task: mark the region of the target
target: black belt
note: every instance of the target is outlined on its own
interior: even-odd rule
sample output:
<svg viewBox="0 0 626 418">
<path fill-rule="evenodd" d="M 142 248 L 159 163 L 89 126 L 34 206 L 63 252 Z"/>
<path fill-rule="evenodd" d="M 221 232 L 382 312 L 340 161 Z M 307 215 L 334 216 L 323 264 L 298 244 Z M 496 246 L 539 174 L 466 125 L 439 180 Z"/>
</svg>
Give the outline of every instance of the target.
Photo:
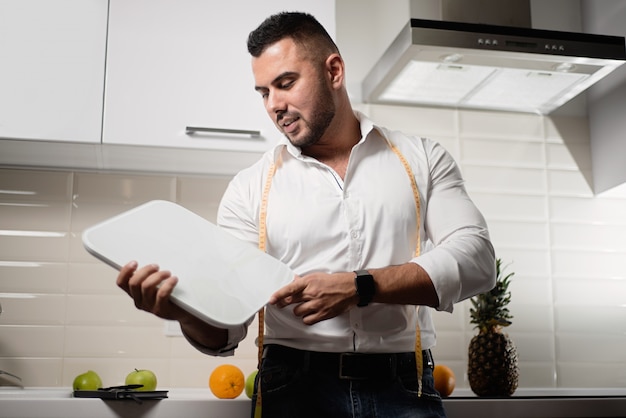
<svg viewBox="0 0 626 418">
<path fill-rule="evenodd" d="M 319 352 L 300 350 L 279 345 L 271 344 L 264 347 L 264 358 L 269 357 L 286 363 L 293 367 L 302 369 L 306 371 L 310 370 L 320 373 L 336 374 L 339 379 L 358 380 L 388 378 L 393 378 L 402 370 L 416 370 L 415 354 L 411 352 L 397 353 L 337 353 Z M 431 350 L 423 350 L 422 355 L 424 368 L 434 368 L 434 363 Z"/>
</svg>

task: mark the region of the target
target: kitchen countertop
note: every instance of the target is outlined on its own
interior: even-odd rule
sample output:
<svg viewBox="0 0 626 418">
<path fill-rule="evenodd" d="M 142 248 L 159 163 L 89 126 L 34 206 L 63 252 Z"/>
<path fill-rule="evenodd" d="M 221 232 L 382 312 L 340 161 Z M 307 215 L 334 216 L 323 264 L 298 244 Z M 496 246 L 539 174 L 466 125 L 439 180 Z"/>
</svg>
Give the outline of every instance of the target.
<svg viewBox="0 0 626 418">
<path fill-rule="evenodd" d="M 219 400 L 207 389 L 176 389 L 157 388 L 161 390 L 168 390 L 168 398 L 161 400 L 147 400 L 140 404 L 132 400 L 106 400 L 87 398 L 73 398 L 72 389 L 68 388 L 31 388 L 17 389 L 0 388 L 0 418 L 170 418 L 174 417 L 195 418 L 213 418 L 248 417 L 250 400 L 244 396 L 234 400 Z"/>
<path fill-rule="evenodd" d="M 77 418 L 81 417 L 98 418 L 169 418 L 177 416 L 188 418 L 212 418 L 249 417 L 250 402 L 244 395 L 234 400 L 220 400 L 215 398 L 208 389 L 191 389 L 175 388 L 169 390 L 168 399 L 157 401 L 145 401 L 141 405 L 132 400 L 104 401 L 97 399 L 72 398 L 71 388 L 12 388 L 0 387 L 0 418 Z M 535 417 L 539 418 L 626 417 L 626 389 L 547 389 L 519 390 L 511 398 L 478 398 L 467 389 L 456 390 L 451 397 L 444 400 L 449 418 L 502 418 L 522 418 Z"/>
<path fill-rule="evenodd" d="M 468 389 L 454 391 L 453 396 L 443 400 L 449 418 L 480 418 L 484 417 L 505 418 L 577 418 L 590 417 L 594 418 L 605 417 L 626 417 L 626 389 L 617 388 L 603 389 L 569 389 L 548 388 L 544 389 L 520 389 L 510 398 L 478 398 Z"/>
</svg>

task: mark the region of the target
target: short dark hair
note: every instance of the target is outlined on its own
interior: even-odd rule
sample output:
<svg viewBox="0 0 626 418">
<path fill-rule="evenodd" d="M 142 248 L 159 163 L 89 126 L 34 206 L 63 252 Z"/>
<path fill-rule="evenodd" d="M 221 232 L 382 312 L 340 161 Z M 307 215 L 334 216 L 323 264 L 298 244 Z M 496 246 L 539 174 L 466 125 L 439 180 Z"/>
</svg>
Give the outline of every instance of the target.
<svg viewBox="0 0 626 418">
<path fill-rule="evenodd" d="M 339 53 L 338 47 L 325 29 L 316 18 L 307 13 L 297 12 L 282 12 L 271 16 L 266 19 L 253 31 L 248 35 L 247 47 L 250 54 L 254 57 L 259 57 L 267 47 L 285 38 L 291 38 L 299 45 L 304 47 L 308 52 L 312 52 L 316 56 L 321 56 L 326 57 L 332 53 Z"/>
</svg>

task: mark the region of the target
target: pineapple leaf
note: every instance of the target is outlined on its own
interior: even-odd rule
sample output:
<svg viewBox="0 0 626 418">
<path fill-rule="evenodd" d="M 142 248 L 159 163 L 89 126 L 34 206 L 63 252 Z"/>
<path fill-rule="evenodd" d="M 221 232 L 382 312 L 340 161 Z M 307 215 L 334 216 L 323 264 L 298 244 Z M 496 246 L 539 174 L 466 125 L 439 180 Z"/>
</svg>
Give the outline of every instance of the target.
<svg viewBox="0 0 626 418">
<path fill-rule="evenodd" d="M 505 327 L 511 325 L 512 316 L 507 306 L 511 301 L 511 293 L 508 289 L 511 279 L 514 274 L 513 272 L 504 275 L 505 268 L 502 267 L 502 261 L 498 258 L 496 261 L 496 283 L 493 289 L 487 292 L 478 295 L 470 299 L 472 307 L 470 309 L 471 323 L 482 331 L 499 327 Z"/>
</svg>

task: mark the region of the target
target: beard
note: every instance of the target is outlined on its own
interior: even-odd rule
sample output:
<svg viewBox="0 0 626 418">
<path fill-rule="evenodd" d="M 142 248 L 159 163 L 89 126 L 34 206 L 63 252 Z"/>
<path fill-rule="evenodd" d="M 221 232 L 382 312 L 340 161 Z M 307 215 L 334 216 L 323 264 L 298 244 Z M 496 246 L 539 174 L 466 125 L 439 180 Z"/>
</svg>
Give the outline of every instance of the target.
<svg viewBox="0 0 626 418">
<path fill-rule="evenodd" d="M 316 144 L 320 140 L 335 117 L 336 111 L 331 91 L 325 84 L 323 80 L 319 80 L 317 92 L 313 97 L 316 97 L 310 119 L 305 119 L 300 113 L 286 113 L 280 116 L 279 120 L 285 117 L 297 117 L 304 126 L 304 129 L 297 135 L 290 135 L 285 133 L 285 137 L 290 141 L 292 145 L 302 148 L 305 148 Z"/>
</svg>

